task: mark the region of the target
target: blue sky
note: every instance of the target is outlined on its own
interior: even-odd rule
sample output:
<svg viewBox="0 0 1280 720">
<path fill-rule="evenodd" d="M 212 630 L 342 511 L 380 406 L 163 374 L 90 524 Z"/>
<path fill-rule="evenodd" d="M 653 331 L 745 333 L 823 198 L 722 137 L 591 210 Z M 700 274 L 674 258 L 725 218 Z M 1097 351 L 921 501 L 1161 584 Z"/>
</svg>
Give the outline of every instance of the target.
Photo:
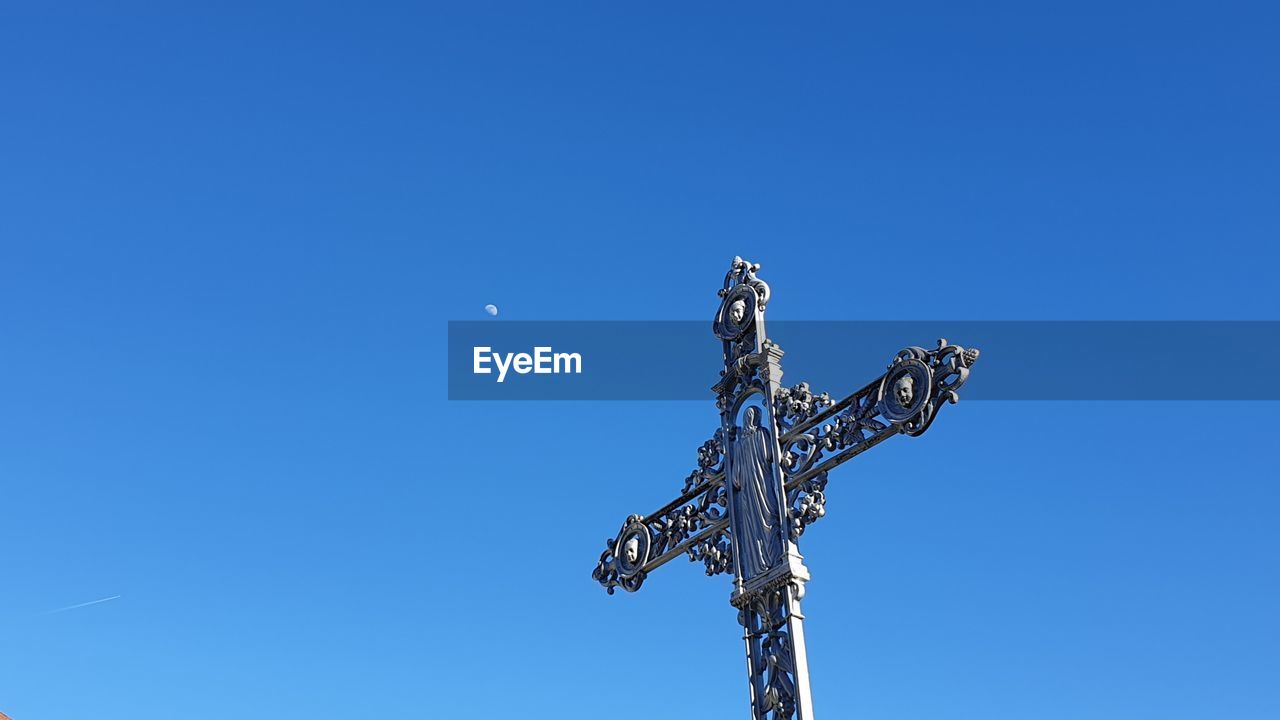
<svg viewBox="0 0 1280 720">
<path fill-rule="evenodd" d="M 541 4 L 250 4 L 173 8 L 142 4 L 9 6 L 0 18 L 0 528 L 0 710 L 19 720 L 78 718 L 359 717 L 736 717 L 746 710 L 740 641 L 725 582 L 683 562 L 664 567 L 636 596 L 607 597 L 589 578 L 598 551 L 627 513 L 650 511 L 676 492 L 717 420 L 712 402 L 448 403 L 443 369 L 446 320 L 477 319 L 495 302 L 506 319 L 710 319 L 725 264 L 736 254 L 758 261 L 775 291 L 771 319 L 1276 319 L 1277 11 L 1262 3 L 917 4 L 898 10 L 846 6 Z M 828 718 L 1272 718 L 1280 714 L 1276 555 L 1273 403 L 1156 402 L 961 402 L 921 439 L 899 438 L 845 466 L 832 480 L 828 515 L 803 540 L 815 578 L 806 601 L 816 709 Z M 54 614 L 45 611 L 115 595 L 120 599 Z M 804 359 L 788 357 L 789 380 L 804 377 Z M 855 367 L 841 393 L 869 379 Z"/>
</svg>

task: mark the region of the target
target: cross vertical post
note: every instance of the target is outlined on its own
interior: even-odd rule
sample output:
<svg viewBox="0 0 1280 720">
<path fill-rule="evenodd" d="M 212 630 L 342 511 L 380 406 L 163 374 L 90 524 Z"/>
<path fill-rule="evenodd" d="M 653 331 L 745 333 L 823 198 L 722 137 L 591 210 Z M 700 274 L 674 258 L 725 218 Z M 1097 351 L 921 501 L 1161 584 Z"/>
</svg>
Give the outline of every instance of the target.
<svg viewBox="0 0 1280 720">
<path fill-rule="evenodd" d="M 711 329 L 723 344 L 724 369 L 714 387 L 721 418 L 719 430 L 698 449 L 698 467 L 686 479 L 681 496 L 649 515 L 629 515 L 616 537 L 609 539 L 592 576 L 612 594 L 617 586 L 634 593 L 653 570 L 682 554 L 705 564 L 707 574 L 735 573 L 730 601 L 743 628 L 753 720 L 813 720 L 801 601 L 809 576 L 797 543 L 807 527 L 824 515 L 828 471 L 896 434 L 918 436 L 928 429 L 942 404 L 953 403 L 980 353 L 939 340 L 936 351 L 911 346 L 897 353 L 882 376 L 840 401 L 812 392 L 805 382 L 788 389 L 782 385 L 781 348 L 766 336 L 765 311 L 770 298 L 770 287 L 756 276 L 760 266 L 735 257 L 718 295 L 722 300 Z"/>
</svg>

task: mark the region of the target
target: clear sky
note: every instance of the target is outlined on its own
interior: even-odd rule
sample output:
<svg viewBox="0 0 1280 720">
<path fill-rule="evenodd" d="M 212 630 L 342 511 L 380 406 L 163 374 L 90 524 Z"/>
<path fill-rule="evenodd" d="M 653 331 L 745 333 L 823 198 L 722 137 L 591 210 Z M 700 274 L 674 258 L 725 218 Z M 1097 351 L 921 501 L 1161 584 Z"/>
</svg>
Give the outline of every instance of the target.
<svg viewBox="0 0 1280 720">
<path fill-rule="evenodd" d="M 0 9 L 0 710 L 18 720 L 362 717 L 742 717 L 746 708 L 741 646 L 726 581 L 682 560 L 661 569 L 637 595 L 607 597 L 589 577 L 600 548 L 628 513 L 650 511 L 675 494 L 717 421 L 713 402 L 448 403 L 442 363 L 447 319 L 483 319 L 489 302 L 507 319 L 710 319 L 726 263 L 736 254 L 762 263 L 775 292 L 772 319 L 1276 319 L 1279 17 L 1272 3 L 915 3 L 892 10 L 834 4 L 310 4 L 24 3 Z M 805 598 L 816 708 L 824 718 L 1257 720 L 1280 716 L 1280 633 L 1274 403 L 961 402 L 920 439 L 896 438 L 833 474 L 827 514 L 802 546 L 815 577 Z M 1153 362 L 1178 362 L 1177 344 L 1152 348 Z M 860 386 L 875 369 L 851 368 L 845 392 Z M 1222 369 L 1223 383 L 1274 383 Z M 788 380 L 804 378 L 804 358 L 787 358 Z"/>
</svg>

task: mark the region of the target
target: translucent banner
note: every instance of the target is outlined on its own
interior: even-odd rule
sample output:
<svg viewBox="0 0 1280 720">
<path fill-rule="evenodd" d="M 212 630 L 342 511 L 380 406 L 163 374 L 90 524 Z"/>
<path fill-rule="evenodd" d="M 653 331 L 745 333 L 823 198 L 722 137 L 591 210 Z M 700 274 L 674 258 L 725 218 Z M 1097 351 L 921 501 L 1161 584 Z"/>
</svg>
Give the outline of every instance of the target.
<svg viewBox="0 0 1280 720">
<path fill-rule="evenodd" d="M 1272 379 L 1280 349 L 1280 321 L 772 321 L 767 323 L 768 336 L 783 349 L 784 386 L 806 381 L 816 390 L 840 395 L 857 389 L 882 373 L 897 351 L 907 346 L 936 347 L 938 338 L 982 351 L 964 395 L 967 400 L 1280 400 L 1280 384 Z M 456 400 L 707 400 L 723 366 L 721 342 L 711 333 L 710 323 L 699 321 L 516 321 L 454 321 L 448 324 L 448 398 Z"/>
</svg>

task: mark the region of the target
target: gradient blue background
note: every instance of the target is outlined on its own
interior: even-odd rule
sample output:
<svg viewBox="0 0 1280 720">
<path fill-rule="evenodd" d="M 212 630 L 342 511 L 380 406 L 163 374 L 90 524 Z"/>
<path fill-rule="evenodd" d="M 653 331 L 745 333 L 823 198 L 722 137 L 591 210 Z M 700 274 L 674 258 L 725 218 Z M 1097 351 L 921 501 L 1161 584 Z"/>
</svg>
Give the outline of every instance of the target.
<svg viewBox="0 0 1280 720">
<path fill-rule="evenodd" d="M 663 568 L 637 596 L 607 597 L 588 577 L 603 541 L 629 512 L 649 512 L 676 492 L 717 419 L 711 402 L 447 403 L 443 362 L 446 319 L 479 319 L 490 302 L 508 319 L 707 319 L 727 261 L 737 253 L 762 263 L 775 292 L 773 319 L 1276 319 L 1279 16 L 1270 3 L 1076 3 L 914 4 L 899 10 L 823 5 L 643 3 L 407 5 L 299 3 L 170 8 L 152 4 L 13 4 L 0 11 L 0 706 L 16 720 L 363 717 L 742 717 L 747 689 L 728 582 L 684 561 Z M 1280 717 L 1280 633 L 1274 403 L 961 402 L 923 438 L 888 442 L 833 476 L 828 516 L 804 538 L 814 577 L 806 603 L 816 707 L 823 718 L 1256 719 Z M 116 594 L 120 600 L 46 616 L 44 611 Z M 791 357 L 788 378 L 804 378 L 805 358 Z M 849 390 L 877 369 L 851 368 Z"/>
</svg>

